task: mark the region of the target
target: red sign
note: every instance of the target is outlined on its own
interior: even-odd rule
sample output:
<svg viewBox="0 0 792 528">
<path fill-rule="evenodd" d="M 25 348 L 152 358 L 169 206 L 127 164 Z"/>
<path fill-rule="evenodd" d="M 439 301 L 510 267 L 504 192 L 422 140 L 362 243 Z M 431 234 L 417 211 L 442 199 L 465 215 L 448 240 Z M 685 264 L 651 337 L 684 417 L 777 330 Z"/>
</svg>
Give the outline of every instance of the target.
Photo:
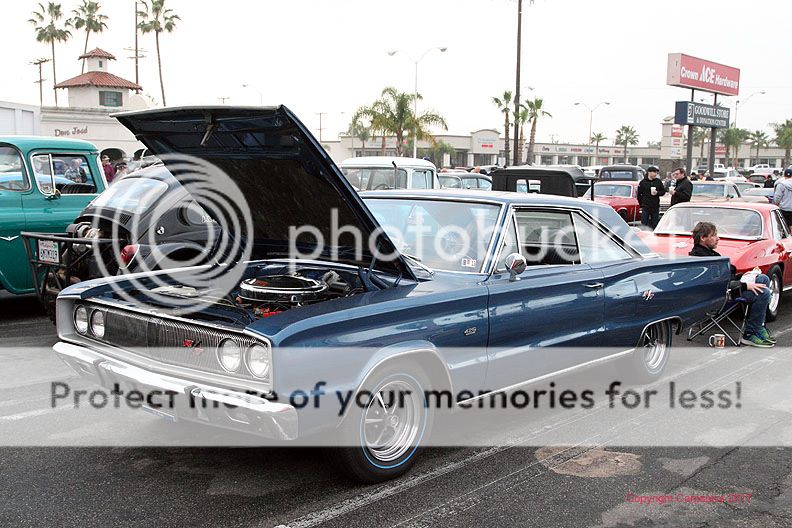
<svg viewBox="0 0 792 528">
<path fill-rule="evenodd" d="M 679 125 L 673 125 L 672 128 L 671 133 L 671 137 L 674 138 L 679 138 L 683 137 L 683 127 Z"/>
<path fill-rule="evenodd" d="M 668 54 L 667 85 L 696 89 L 724 95 L 739 95 L 740 69 L 705 60 L 679 53 Z"/>
</svg>

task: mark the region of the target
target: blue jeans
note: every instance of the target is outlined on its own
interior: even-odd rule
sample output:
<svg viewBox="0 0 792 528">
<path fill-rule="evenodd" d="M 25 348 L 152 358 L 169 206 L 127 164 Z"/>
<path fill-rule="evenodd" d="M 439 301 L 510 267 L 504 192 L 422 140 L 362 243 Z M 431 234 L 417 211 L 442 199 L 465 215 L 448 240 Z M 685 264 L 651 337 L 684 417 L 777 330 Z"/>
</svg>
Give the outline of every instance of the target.
<svg viewBox="0 0 792 528">
<path fill-rule="evenodd" d="M 648 208 L 642 207 L 641 212 L 641 223 L 644 225 L 649 226 L 653 229 L 656 227 L 659 221 L 659 208 Z"/>
<path fill-rule="evenodd" d="M 748 313 L 746 317 L 744 336 L 749 337 L 758 333 L 760 328 L 764 326 L 765 322 L 766 313 L 771 297 L 771 291 L 768 285 L 760 294 L 755 294 L 750 291 L 743 292 L 741 296 L 750 302 Z M 757 277 L 755 282 L 760 284 L 769 285 L 769 279 L 767 275 L 761 274 Z"/>
</svg>

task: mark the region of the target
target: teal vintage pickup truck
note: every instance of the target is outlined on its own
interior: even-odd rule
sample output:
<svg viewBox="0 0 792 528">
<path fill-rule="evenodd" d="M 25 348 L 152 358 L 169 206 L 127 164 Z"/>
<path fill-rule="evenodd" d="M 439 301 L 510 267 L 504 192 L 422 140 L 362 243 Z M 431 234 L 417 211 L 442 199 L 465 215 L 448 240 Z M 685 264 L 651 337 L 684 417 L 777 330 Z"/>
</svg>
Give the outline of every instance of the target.
<svg viewBox="0 0 792 528">
<path fill-rule="evenodd" d="M 98 149 L 88 141 L 37 136 L 0 136 L 0 289 L 15 294 L 34 293 L 34 283 L 22 233 L 28 231 L 62 234 L 92 199 L 105 190 L 106 184 L 102 170 L 98 163 Z M 57 243 L 38 244 L 38 258 L 57 261 L 59 257 Z"/>
</svg>

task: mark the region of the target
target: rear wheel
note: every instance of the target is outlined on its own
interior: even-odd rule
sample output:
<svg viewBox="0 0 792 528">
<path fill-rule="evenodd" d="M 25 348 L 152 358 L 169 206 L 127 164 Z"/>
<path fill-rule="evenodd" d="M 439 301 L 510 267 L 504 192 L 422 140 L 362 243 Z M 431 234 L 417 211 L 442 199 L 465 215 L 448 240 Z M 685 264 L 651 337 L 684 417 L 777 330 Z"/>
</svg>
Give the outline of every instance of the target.
<svg viewBox="0 0 792 528">
<path fill-rule="evenodd" d="M 341 427 L 340 434 L 342 447 L 335 450 L 336 460 L 342 470 L 354 479 L 366 483 L 376 483 L 397 477 L 407 472 L 412 466 L 422 441 L 431 432 L 432 414 L 426 404 L 424 392 L 428 386 L 425 374 L 417 368 L 410 366 L 393 366 L 376 371 L 366 383 L 365 398 L 360 398 L 360 405 L 352 405 Z"/>
<path fill-rule="evenodd" d="M 778 266 L 774 266 L 768 271 L 768 276 L 770 281 L 769 285 L 771 292 L 771 298 L 767 309 L 766 318 L 767 321 L 774 321 L 777 317 L 781 302 L 781 297 L 783 289 L 783 284 L 781 271 Z"/>
<path fill-rule="evenodd" d="M 654 323 L 648 327 L 631 357 L 631 374 L 636 381 L 644 383 L 652 382 L 660 378 L 667 364 L 669 358 L 672 339 L 672 326 L 670 321 L 662 321 Z"/>
</svg>

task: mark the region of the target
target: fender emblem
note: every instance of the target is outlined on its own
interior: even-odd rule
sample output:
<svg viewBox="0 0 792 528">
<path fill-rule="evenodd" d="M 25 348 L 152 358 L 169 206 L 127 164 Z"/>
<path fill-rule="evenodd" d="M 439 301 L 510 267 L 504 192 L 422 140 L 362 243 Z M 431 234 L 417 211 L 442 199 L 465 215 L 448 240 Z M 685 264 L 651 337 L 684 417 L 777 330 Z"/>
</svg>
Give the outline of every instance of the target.
<svg viewBox="0 0 792 528">
<path fill-rule="evenodd" d="M 19 237 L 17 236 L 2 236 L 0 239 L 10 242 Z"/>
<path fill-rule="evenodd" d="M 650 300 L 654 297 L 654 293 L 650 290 L 645 290 L 647 291 L 643 292 L 643 297 L 645 301 L 649 301 Z"/>
<path fill-rule="evenodd" d="M 200 347 L 202 341 L 195 341 L 191 339 L 183 339 L 182 347 L 191 349 L 193 356 L 197 356 L 203 353 L 204 349 Z"/>
<path fill-rule="evenodd" d="M 475 327 L 470 327 L 464 330 L 464 334 L 465 336 L 469 336 L 474 334 L 477 332 L 477 328 Z"/>
</svg>

